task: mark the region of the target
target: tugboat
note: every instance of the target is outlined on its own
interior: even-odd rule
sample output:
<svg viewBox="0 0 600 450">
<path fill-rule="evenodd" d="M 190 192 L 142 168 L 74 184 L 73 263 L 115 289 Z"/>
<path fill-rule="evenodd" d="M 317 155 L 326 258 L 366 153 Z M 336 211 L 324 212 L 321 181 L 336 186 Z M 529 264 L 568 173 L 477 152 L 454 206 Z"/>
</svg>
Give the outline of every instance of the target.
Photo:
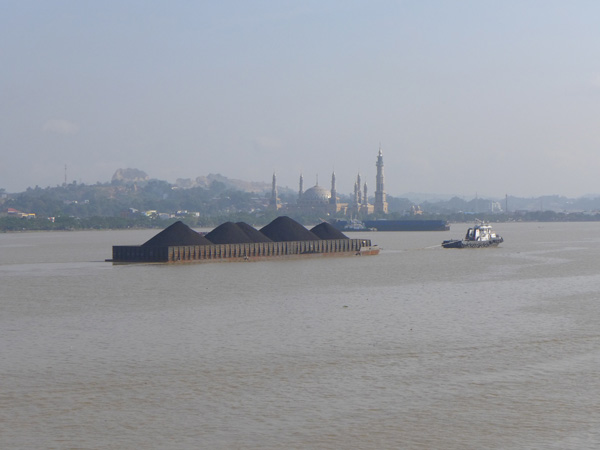
<svg viewBox="0 0 600 450">
<path fill-rule="evenodd" d="M 444 248 L 471 248 L 494 247 L 503 242 L 503 238 L 492 231 L 492 227 L 488 224 L 480 223 L 471 228 L 468 229 L 464 239 L 460 240 L 460 239 L 447 240 L 443 241 L 442 246 Z"/>
</svg>

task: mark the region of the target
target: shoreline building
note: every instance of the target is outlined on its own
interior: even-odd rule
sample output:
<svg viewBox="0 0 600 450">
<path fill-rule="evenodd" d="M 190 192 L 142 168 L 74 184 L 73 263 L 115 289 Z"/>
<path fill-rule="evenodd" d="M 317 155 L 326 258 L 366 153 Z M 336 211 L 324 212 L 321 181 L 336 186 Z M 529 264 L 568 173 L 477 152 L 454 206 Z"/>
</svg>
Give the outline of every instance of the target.
<svg viewBox="0 0 600 450">
<path fill-rule="evenodd" d="M 374 208 L 374 212 L 379 213 L 388 214 L 388 204 L 386 200 L 386 194 L 384 188 L 384 168 L 382 152 L 380 147 L 376 164 L 377 171 L 376 180 L 376 186 Z"/>
<path fill-rule="evenodd" d="M 336 182 L 335 173 L 332 173 L 331 186 L 331 190 L 319 185 L 317 177 L 316 185 L 304 191 L 303 188 L 303 174 L 300 175 L 299 184 L 299 191 L 296 205 L 291 207 L 306 212 L 317 212 L 321 214 L 335 214 L 341 211 L 345 211 L 348 204 L 340 203 L 335 184 Z"/>
<path fill-rule="evenodd" d="M 320 187 L 317 176 L 316 185 L 304 191 L 304 179 L 302 174 L 300 174 L 298 196 L 296 205 L 288 205 L 288 209 L 295 209 L 304 212 L 316 212 L 320 214 L 336 214 L 341 213 L 348 216 L 365 216 L 375 213 L 384 214 L 388 214 L 388 206 L 384 186 L 383 158 L 381 149 L 380 147 L 376 164 L 377 169 L 375 199 L 374 204 L 369 204 L 368 199 L 368 187 L 366 181 L 363 185 L 360 173 L 357 176 L 354 186 L 354 195 L 350 203 L 341 203 L 337 194 L 336 185 L 336 174 L 332 171 L 331 182 L 331 190 L 321 186 Z M 276 188 L 274 185 L 272 193 L 271 205 L 275 203 L 276 193 Z"/>
<path fill-rule="evenodd" d="M 269 207 L 272 209 L 276 210 L 280 209 L 281 205 L 279 201 L 277 187 L 276 174 L 274 173 L 273 172 L 271 197 L 269 201 Z"/>
<path fill-rule="evenodd" d="M 374 206 L 368 203 L 368 187 L 366 181 L 362 186 L 361 190 L 361 176 L 358 172 L 356 181 L 354 185 L 354 194 L 351 211 L 350 212 L 354 215 L 368 215 L 374 213 Z"/>
</svg>

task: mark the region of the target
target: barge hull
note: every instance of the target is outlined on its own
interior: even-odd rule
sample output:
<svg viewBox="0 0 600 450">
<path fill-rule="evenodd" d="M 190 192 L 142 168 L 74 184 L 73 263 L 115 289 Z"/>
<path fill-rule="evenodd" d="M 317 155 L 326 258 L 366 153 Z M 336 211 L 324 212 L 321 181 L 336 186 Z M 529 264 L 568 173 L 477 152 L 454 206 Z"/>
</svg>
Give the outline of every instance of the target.
<svg viewBox="0 0 600 450">
<path fill-rule="evenodd" d="M 371 246 L 371 239 L 335 239 L 333 240 L 303 241 L 271 242 L 236 244 L 223 244 L 180 246 L 113 246 L 112 257 L 109 261 L 115 263 L 161 263 L 235 261 L 247 261 L 308 256 L 340 256 L 363 255 L 375 255 L 379 253 L 378 246 Z"/>
</svg>

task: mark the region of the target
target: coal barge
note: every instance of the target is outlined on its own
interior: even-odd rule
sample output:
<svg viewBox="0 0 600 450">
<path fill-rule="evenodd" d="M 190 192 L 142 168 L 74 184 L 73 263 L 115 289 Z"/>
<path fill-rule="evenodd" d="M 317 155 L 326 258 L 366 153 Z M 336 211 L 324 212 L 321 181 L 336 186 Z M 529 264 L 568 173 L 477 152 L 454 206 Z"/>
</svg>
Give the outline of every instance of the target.
<svg viewBox="0 0 600 450">
<path fill-rule="evenodd" d="M 380 248 L 372 245 L 370 239 L 351 239 L 325 221 L 309 230 L 289 217 L 281 216 L 259 230 L 241 222 L 236 223 L 226 222 L 204 236 L 196 232 L 180 221 L 173 224 L 143 244 L 135 246 L 112 246 L 112 259 L 106 261 L 117 263 L 169 263 L 192 262 L 241 261 L 319 256 L 377 255 Z"/>
</svg>

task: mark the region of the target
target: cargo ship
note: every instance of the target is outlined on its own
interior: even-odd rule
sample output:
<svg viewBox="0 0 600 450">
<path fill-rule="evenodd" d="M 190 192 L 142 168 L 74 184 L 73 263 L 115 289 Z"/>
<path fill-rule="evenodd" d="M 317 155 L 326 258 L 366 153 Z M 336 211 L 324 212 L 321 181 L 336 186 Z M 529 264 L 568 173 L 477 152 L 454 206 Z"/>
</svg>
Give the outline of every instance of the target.
<svg viewBox="0 0 600 450">
<path fill-rule="evenodd" d="M 335 220 L 331 222 L 333 226 L 342 231 L 447 231 L 451 228 L 447 221 L 443 220 L 416 219 L 398 220 L 379 219 L 373 220 L 366 220 L 360 221 L 356 220 Z"/>
<path fill-rule="evenodd" d="M 169 263 L 235 261 L 249 261 L 273 259 L 323 256 L 348 256 L 377 255 L 380 249 L 371 243 L 371 239 L 350 239 L 328 223 L 324 222 L 309 230 L 285 215 L 277 218 L 259 231 L 247 224 L 226 222 L 204 236 L 179 221 L 170 226 L 142 245 L 112 246 L 112 259 L 106 260 L 115 264 L 124 263 Z"/>
</svg>

